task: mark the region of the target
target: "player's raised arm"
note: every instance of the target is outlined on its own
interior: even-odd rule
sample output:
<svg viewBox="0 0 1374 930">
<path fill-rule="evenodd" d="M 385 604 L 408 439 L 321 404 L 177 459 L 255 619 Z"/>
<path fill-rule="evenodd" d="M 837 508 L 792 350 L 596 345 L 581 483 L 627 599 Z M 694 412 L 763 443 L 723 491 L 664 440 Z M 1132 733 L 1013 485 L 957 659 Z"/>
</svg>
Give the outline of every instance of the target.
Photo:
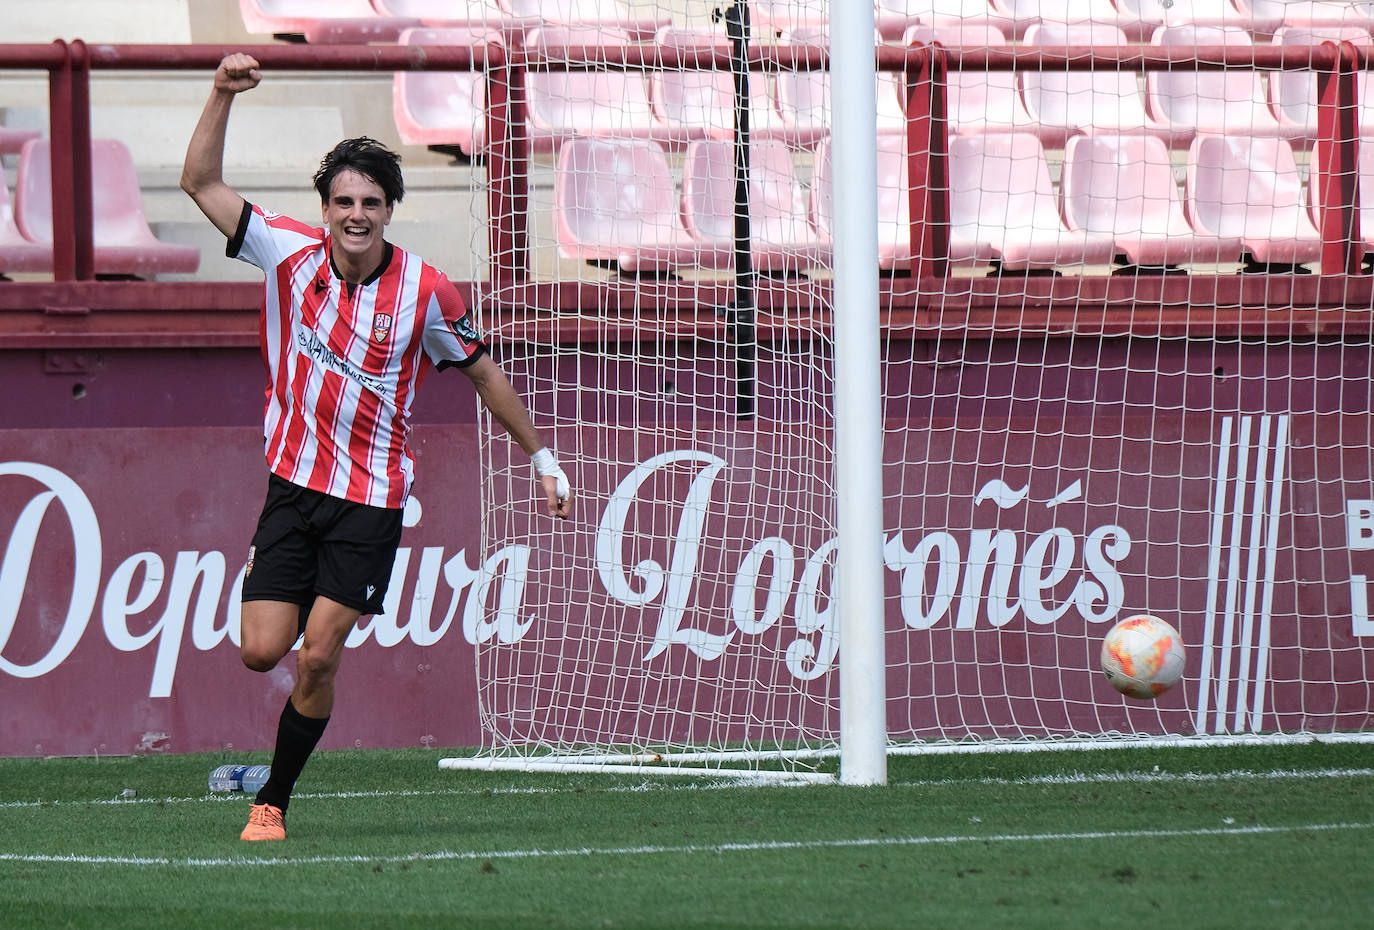
<svg viewBox="0 0 1374 930">
<path fill-rule="evenodd" d="M 225 56 L 215 72 L 213 88 L 188 145 L 180 186 L 197 204 L 214 225 L 228 238 L 235 234 L 243 209 L 244 199 L 224 181 L 222 172 L 225 137 L 230 109 L 236 94 L 255 88 L 261 79 L 257 61 L 248 54 L 236 53 Z"/>
<path fill-rule="evenodd" d="M 566 475 L 553 454 L 544 444 L 523 401 L 500 369 L 488 354 L 483 354 L 472 364 L 461 369 L 472 381 L 483 403 L 517 443 L 529 454 L 547 498 L 548 513 L 565 520 L 572 512 L 572 494 Z"/>
</svg>

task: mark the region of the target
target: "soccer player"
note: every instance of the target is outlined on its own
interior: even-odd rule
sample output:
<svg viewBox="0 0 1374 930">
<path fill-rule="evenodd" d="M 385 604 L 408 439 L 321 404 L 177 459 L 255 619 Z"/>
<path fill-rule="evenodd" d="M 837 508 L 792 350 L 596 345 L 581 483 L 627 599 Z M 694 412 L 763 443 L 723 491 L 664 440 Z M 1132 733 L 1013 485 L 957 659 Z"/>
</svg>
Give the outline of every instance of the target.
<svg viewBox="0 0 1374 930">
<path fill-rule="evenodd" d="M 483 404 L 531 458 L 545 494 L 549 514 L 567 519 L 573 501 L 566 475 L 542 440 L 522 400 L 486 351 L 460 294 L 443 273 L 383 237 L 404 190 L 398 156 L 370 138 L 346 139 L 325 156 L 313 180 L 322 202 L 322 229 L 248 204 L 222 177 L 223 152 L 230 107 L 236 95 L 256 87 L 263 76 L 251 55 L 229 54 L 216 69 L 213 88 L 186 151 L 181 187 L 228 240 L 227 255 L 252 263 L 266 272 L 260 339 L 268 375 L 265 427 L 269 488 L 247 559 L 243 588 L 241 654 L 245 666 L 262 673 L 274 668 L 302 635 L 295 686 L 280 716 L 269 780 L 257 795 L 242 840 L 284 840 L 285 816 L 294 784 L 328 723 L 334 701 L 334 681 L 346 638 L 360 616 L 381 612 L 402 528 L 402 510 L 411 486 L 414 464 L 405 444 L 413 395 L 427 367 L 456 367 L 471 379 Z"/>
</svg>

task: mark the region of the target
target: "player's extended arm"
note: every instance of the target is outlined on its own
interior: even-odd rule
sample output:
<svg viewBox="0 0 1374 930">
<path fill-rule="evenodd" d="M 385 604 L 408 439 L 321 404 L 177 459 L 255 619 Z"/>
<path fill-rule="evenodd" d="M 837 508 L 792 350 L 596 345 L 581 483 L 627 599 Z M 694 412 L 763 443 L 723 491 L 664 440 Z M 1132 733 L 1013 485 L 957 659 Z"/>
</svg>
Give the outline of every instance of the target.
<svg viewBox="0 0 1374 930">
<path fill-rule="evenodd" d="M 483 354 L 475 362 L 461 369 L 472 381 L 484 405 L 531 458 L 546 494 L 549 514 L 565 519 L 571 514 L 572 494 L 565 474 L 550 451 L 545 445 L 532 421 L 526 406 L 504 374 L 489 355 Z"/>
<path fill-rule="evenodd" d="M 236 94 L 256 87 L 261 79 L 258 62 L 249 55 L 236 53 L 225 57 L 216 70 L 213 88 L 188 145 L 181 180 L 181 188 L 192 198 L 207 217 L 227 238 L 235 236 L 244 205 L 244 199 L 224 181 L 222 171 L 225 139 L 230 109 Z"/>
</svg>

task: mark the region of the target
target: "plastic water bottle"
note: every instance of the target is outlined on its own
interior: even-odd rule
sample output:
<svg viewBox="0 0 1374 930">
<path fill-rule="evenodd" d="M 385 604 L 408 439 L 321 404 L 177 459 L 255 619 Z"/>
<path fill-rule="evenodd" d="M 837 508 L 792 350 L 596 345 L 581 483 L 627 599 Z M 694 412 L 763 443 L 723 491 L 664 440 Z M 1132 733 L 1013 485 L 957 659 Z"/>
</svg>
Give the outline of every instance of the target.
<svg viewBox="0 0 1374 930">
<path fill-rule="evenodd" d="M 270 766 L 266 765 L 248 766 L 241 776 L 241 790 L 246 793 L 256 795 L 268 779 L 270 774 Z"/>
<path fill-rule="evenodd" d="M 250 766 L 238 764 L 229 764 L 217 767 L 209 774 L 208 785 L 210 792 L 229 792 L 242 790 L 242 777 Z"/>
</svg>

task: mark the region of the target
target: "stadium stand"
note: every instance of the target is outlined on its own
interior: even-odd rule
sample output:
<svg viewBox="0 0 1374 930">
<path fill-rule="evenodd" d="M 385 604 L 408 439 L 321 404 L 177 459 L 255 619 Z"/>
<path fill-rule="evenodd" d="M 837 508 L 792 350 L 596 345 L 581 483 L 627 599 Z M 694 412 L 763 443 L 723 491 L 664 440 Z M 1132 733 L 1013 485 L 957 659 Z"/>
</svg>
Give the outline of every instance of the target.
<svg viewBox="0 0 1374 930">
<path fill-rule="evenodd" d="M 1185 203 L 1191 224 L 1196 231 L 1219 237 L 1240 237 L 1247 253 L 1247 267 L 1253 270 L 1292 271 L 1271 266 L 1292 266 L 1320 260 L 1321 237 L 1305 209 L 1300 176 L 1291 146 L 1283 139 L 1203 134 L 1196 137 L 1189 148 L 1185 187 Z"/>
<path fill-rule="evenodd" d="M 1029 131 L 1039 133 L 1042 128 L 1027 113 L 1017 90 L 1015 74 L 1008 71 L 957 70 L 948 73 L 947 112 L 951 133 Z M 902 36 L 905 45 L 930 44 L 999 47 L 1008 45 L 1004 32 L 992 25 L 980 26 L 956 23 L 944 23 L 935 25 L 916 25 L 908 28 Z"/>
<path fill-rule="evenodd" d="M 1270 103 L 1274 114 L 1286 136 L 1308 142 L 1315 139 L 1318 129 L 1317 106 L 1318 102 L 1317 77 L 1312 72 L 1274 70 L 1265 75 Z M 1356 27 L 1284 27 L 1277 29 L 1271 43 L 1278 47 L 1319 45 L 1326 41 L 1336 42 L 1347 41 L 1359 46 L 1374 46 L 1369 31 Z M 1357 99 L 1363 115 L 1374 103 L 1374 86 L 1368 71 L 1357 75 L 1358 88 Z M 1369 123 L 1362 115 L 1361 124 Z"/>
<path fill-rule="evenodd" d="M 993 10 L 1011 20 L 1011 33 L 1027 42 L 1032 42 L 1025 34 L 1037 24 L 1089 23 L 1109 28 L 1141 30 L 1142 25 L 1138 17 L 1122 13 L 1111 0 L 990 0 Z"/>
<path fill-rule="evenodd" d="M 824 71 L 789 71 L 783 70 L 776 77 L 776 102 L 783 122 L 800 144 L 810 144 L 829 133 L 830 79 Z M 876 76 L 877 127 L 879 132 L 903 130 L 906 124 L 896 74 L 880 72 Z M 828 42 L 824 28 L 797 29 L 780 37 L 783 44 L 825 48 Z"/>
<path fill-rule="evenodd" d="M 1073 131 L 1169 134 L 1169 129 L 1152 118 L 1146 110 L 1136 73 L 1108 71 L 1033 70 L 1020 71 L 1018 78 L 1022 102 L 1029 117 L 1037 124 L 1042 139 L 1058 138 L 1059 144 Z M 1035 22 L 1026 30 L 1025 42 L 1032 45 L 1057 46 L 1124 45 L 1128 42 L 1123 31 L 1116 26 L 1096 23 L 1068 23 Z"/>
<path fill-rule="evenodd" d="M 513 18 L 537 21 L 549 25 L 586 26 L 623 32 L 633 41 L 651 40 L 658 29 L 671 25 L 671 20 L 666 18 L 636 16 L 621 0 L 496 0 L 501 9 Z M 608 37 L 613 43 L 620 40 Z"/>
<path fill-rule="evenodd" d="M 650 103 L 656 118 L 688 140 L 705 137 L 731 139 L 734 133 L 734 82 L 731 73 L 721 70 L 689 70 L 663 69 L 649 73 L 648 88 Z M 750 101 L 749 119 L 751 138 L 782 138 L 795 145 L 803 141 L 788 129 L 775 103 L 774 77 L 770 74 L 754 70 L 749 77 Z M 693 49 L 728 50 L 729 42 L 722 30 L 668 27 L 657 32 L 656 41 L 664 49 Z"/>
<path fill-rule="evenodd" d="M 401 71 L 393 75 L 393 118 L 401 139 L 408 144 L 458 149 L 469 158 L 478 155 L 486 146 L 485 104 L 486 86 L 483 72 L 475 70 L 463 72 Z M 401 44 L 450 46 L 500 44 L 503 40 L 501 32 L 479 25 L 469 27 L 406 29 L 400 35 Z"/>
<path fill-rule="evenodd" d="M 875 23 L 880 34 L 890 41 L 900 40 L 907 29 L 917 25 L 931 26 L 961 24 L 976 31 L 986 27 L 993 27 L 1005 35 L 1011 33 L 1013 23 L 1011 18 L 994 10 L 988 0 L 875 0 Z"/>
<path fill-rule="evenodd" d="M 821 28 L 828 24 L 829 0 L 749 0 L 750 16 L 755 35 L 766 41 L 772 41 L 784 34 L 800 29 Z"/>
<path fill-rule="evenodd" d="M 201 256 L 198 248 L 159 241 L 150 228 L 143 209 L 141 191 L 130 151 L 122 142 L 112 139 L 92 140 L 92 170 L 94 269 L 97 275 L 148 277 L 162 273 L 188 273 L 197 270 Z M 28 141 L 22 149 L 16 181 L 15 208 L 16 226 L 27 240 L 51 247 L 53 234 L 50 143 L 46 138 Z"/>
<path fill-rule="evenodd" d="M 1067 229 L 1061 219 L 1044 150 L 1036 135 L 1024 133 L 962 135 L 949 140 L 951 242 L 950 261 L 972 260 L 996 262 L 1001 271 L 1023 271 L 1073 265 L 1111 265 L 1115 252 L 1113 236 L 1101 232 Z"/>
<path fill-rule="evenodd" d="M 555 149 L 573 135 L 589 135 L 627 139 L 650 139 L 666 143 L 679 143 L 683 140 L 678 130 L 658 120 L 650 104 L 645 74 L 639 71 L 586 70 L 582 71 L 539 71 L 529 73 L 526 80 L 527 114 L 531 149 L 538 152 Z M 627 32 L 609 27 L 583 26 L 540 26 L 527 35 L 527 47 L 550 53 L 567 46 L 605 47 L 613 43 L 626 44 L 632 40 Z"/>
<path fill-rule="evenodd" d="M 797 271 L 822 263 L 830 254 L 830 243 L 819 237 L 809 222 L 808 196 L 798 178 L 792 156 L 786 145 L 778 140 L 761 140 L 750 144 L 749 172 L 751 254 L 753 269 L 765 272 Z M 682 215 L 687 232 L 704 247 L 706 256 L 727 256 L 733 264 L 735 205 L 734 144 L 725 141 L 701 140 L 689 145 L 685 154 L 682 189 Z"/>
<path fill-rule="evenodd" d="M 1114 236 L 1118 253 L 1123 253 L 1131 264 L 1140 268 L 1163 269 L 1183 264 L 1239 262 L 1243 247 L 1240 237 L 1205 234 L 1193 230 L 1184 213 L 1168 148 L 1157 136 L 1104 136 L 1074 135 L 1065 145 L 1060 191 L 1062 212 L 1069 228 Z"/>
<path fill-rule="evenodd" d="M 878 234 L 879 270 L 885 272 L 897 272 L 912 261 L 913 256 L 910 231 L 909 181 L 904 134 L 880 133 L 877 138 L 877 213 L 880 218 Z M 833 168 L 830 138 L 825 138 L 816 147 L 810 207 L 813 227 L 824 241 L 833 242 Z M 952 247 L 964 252 L 970 247 L 960 241 Z"/>
<path fill-rule="evenodd" d="M 1284 26 L 1300 28 L 1336 28 L 1344 26 L 1356 26 L 1367 29 L 1374 27 L 1374 4 L 1352 0 L 1234 0 L 1238 9 L 1250 15 L 1252 22 L 1278 23 Z"/>
<path fill-rule="evenodd" d="M 1271 33 L 1281 23 L 1278 18 L 1263 15 L 1258 11 L 1239 8 L 1229 0 L 1115 0 L 1118 9 L 1130 17 L 1138 19 L 1148 27 L 1173 26 L 1226 27 L 1261 33 Z"/>
<path fill-rule="evenodd" d="M 664 149 L 654 141 L 582 138 L 570 139 L 558 152 L 555 182 L 554 216 L 559 255 L 564 258 L 613 266 L 623 274 L 664 274 L 678 267 L 702 263 L 723 265 L 727 258 L 705 256 L 684 227 L 680 214 L 679 195 Z"/>
<path fill-rule="evenodd" d="M 1180 139 L 1197 133 L 1240 133 L 1251 135 L 1297 136 L 1302 134 L 1280 123 L 1269 108 L 1263 79 L 1257 70 L 1228 69 L 1224 71 L 1196 71 L 1190 70 L 1148 71 L 1146 77 L 1147 105 L 1152 113 Z M 1249 34 L 1238 26 L 1163 26 L 1152 35 L 1152 44 L 1163 48 L 1202 46 L 1254 47 Z"/>
</svg>

